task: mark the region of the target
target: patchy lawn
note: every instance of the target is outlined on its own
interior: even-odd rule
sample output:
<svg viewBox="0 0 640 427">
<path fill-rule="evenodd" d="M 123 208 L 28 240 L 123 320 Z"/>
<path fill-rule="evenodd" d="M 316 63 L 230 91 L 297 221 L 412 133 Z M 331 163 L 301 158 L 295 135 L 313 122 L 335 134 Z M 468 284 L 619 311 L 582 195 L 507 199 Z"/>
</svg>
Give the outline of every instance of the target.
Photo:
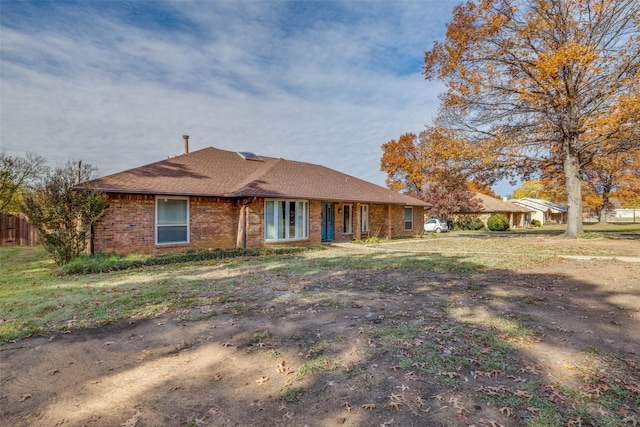
<svg viewBox="0 0 640 427">
<path fill-rule="evenodd" d="M 640 240 L 585 239 L 572 241 L 537 235 L 493 238 L 452 234 L 373 245 L 348 245 L 288 255 L 242 258 L 153 267 L 106 274 L 64 277 L 50 275 L 56 268 L 39 248 L 0 248 L 0 341 L 0 424 L 16 426 L 335 426 L 414 426 L 431 425 L 456 426 L 637 426 L 640 422 L 640 264 L 604 259 L 584 261 L 560 258 L 565 255 L 640 257 Z"/>
</svg>

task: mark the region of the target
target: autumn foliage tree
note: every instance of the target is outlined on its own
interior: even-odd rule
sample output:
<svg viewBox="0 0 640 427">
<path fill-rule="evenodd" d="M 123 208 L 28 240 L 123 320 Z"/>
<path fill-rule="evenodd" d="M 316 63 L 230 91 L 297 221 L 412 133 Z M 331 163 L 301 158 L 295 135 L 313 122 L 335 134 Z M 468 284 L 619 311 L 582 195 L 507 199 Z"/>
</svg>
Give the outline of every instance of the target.
<svg viewBox="0 0 640 427">
<path fill-rule="evenodd" d="M 591 210 L 595 211 L 598 217 L 600 222 L 606 222 L 606 214 L 614 207 L 611 200 L 617 192 L 618 198 L 623 199 L 634 198 L 632 190 L 635 182 L 633 178 L 634 170 L 637 171 L 640 166 L 636 161 L 638 156 L 626 151 L 621 153 L 615 153 L 606 157 L 598 157 L 585 169 L 584 176 L 584 184 L 585 201 L 590 204 Z M 617 191 L 623 189 L 626 191 Z"/>
<path fill-rule="evenodd" d="M 478 156 L 475 173 L 482 181 L 517 176 L 527 179 L 545 168 L 557 167 L 562 173 L 569 205 L 566 237 L 576 237 L 582 230 L 582 183 L 587 167 L 597 159 L 608 158 L 618 153 L 640 150 L 640 1 L 631 0 L 479 0 L 464 3 L 455 8 L 453 18 L 447 27 L 446 42 L 436 42 L 431 50 L 425 53 L 425 78 L 444 80 L 448 90 L 442 97 L 440 120 L 455 133 L 456 139 L 468 141 L 467 152 Z"/>
<path fill-rule="evenodd" d="M 398 140 L 392 140 L 382 145 L 383 153 L 381 161 L 381 170 L 387 173 L 387 186 L 394 191 L 401 191 L 425 201 L 433 205 L 430 211 L 432 215 L 446 218 L 450 213 L 465 211 L 476 211 L 479 207 L 478 201 L 473 198 L 473 193 L 469 186 L 465 169 L 459 165 L 466 161 L 460 156 L 464 142 L 454 139 L 452 133 L 446 129 L 434 127 L 428 127 L 418 136 L 413 133 L 402 134 Z M 478 182 L 474 187 L 484 189 Z"/>
<path fill-rule="evenodd" d="M 620 181 L 612 196 L 616 198 L 624 208 L 640 208 L 640 151 L 636 151 L 633 156 L 627 158 L 629 162 L 622 170 Z"/>
<path fill-rule="evenodd" d="M 558 197 L 558 191 L 556 191 L 556 184 L 551 179 L 533 179 L 523 182 L 521 186 L 514 190 L 513 194 L 513 198 L 517 199 L 524 198 L 532 198 L 544 200 L 556 203 L 564 203 L 563 199 Z"/>
</svg>

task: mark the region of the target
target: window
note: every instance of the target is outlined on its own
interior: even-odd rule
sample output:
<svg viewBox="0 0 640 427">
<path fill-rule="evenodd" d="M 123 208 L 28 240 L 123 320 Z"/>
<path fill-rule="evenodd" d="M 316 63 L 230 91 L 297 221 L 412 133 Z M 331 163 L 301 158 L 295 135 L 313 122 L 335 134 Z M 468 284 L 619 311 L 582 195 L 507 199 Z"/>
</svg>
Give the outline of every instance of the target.
<svg viewBox="0 0 640 427">
<path fill-rule="evenodd" d="M 308 238 L 308 201 L 276 200 L 265 200 L 265 240 L 292 240 Z"/>
<path fill-rule="evenodd" d="M 405 231 L 412 230 L 413 228 L 413 208 L 411 207 L 405 207 L 404 214 L 404 229 Z"/>
<path fill-rule="evenodd" d="M 346 203 L 343 207 L 343 233 L 348 234 L 352 234 L 352 205 L 348 205 Z"/>
<path fill-rule="evenodd" d="M 361 205 L 360 211 L 361 221 L 361 232 L 368 232 L 369 230 L 369 206 L 367 205 Z"/>
<path fill-rule="evenodd" d="M 189 198 L 166 197 L 158 196 L 156 199 L 156 244 L 189 243 L 189 228 L 188 224 L 189 214 Z"/>
</svg>

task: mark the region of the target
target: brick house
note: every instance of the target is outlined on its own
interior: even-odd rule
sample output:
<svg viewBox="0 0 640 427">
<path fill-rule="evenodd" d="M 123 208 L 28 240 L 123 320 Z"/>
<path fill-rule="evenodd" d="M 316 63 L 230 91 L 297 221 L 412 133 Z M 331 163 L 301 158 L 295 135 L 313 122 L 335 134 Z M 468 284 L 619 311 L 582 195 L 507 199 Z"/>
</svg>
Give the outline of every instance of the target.
<svg viewBox="0 0 640 427">
<path fill-rule="evenodd" d="M 452 214 L 452 219 L 456 220 L 461 217 L 466 216 L 474 216 L 480 219 L 486 226 L 488 218 L 494 214 L 503 214 L 509 221 L 510 229 L 527 227 L 531 220 L 532 209 L 507 201 L 502 200 L 480 193 L 474 193 L 474 197 L 480 204 L 479 210 L 472 212 L 459 212 Z"/>
<path fill-rule="evenodd" d="M 294 245 L 313 245 L 328 241 L 341 242 L 373 236 L 390 237 L 421 235 L 423 230 L 423 213 L 427 203 L 319 165 L 259 156 L 254 154 L 207 148 L 189 153 L 185 135 L 185 154 L 83 183 L 98 188 L 108 195 L 110 205 L 105 215 L 94 227 L 91 245 L 93 253 L 156 253 L 189 249 L 242 247 L 249 248 Z"/>
</svg>

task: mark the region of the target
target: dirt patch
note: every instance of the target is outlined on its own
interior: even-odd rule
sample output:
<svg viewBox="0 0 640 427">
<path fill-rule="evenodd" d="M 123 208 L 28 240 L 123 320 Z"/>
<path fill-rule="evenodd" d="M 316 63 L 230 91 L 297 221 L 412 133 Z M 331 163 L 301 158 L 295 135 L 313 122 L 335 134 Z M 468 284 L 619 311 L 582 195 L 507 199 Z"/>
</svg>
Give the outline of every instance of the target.
<svg viewBox="0 0 640 427">
<path fill-rule="evenodd" d="M 228 291 L 229 297 L 219 306 L 200 306 L 155 317 L 131 319 L 98 328 L 27 339 L 3 345 L 0 350 L 0 424 L 16 426 L 384 426 L 457 425 L 517 426 L 541 416 L 537 400 L 564 407 L 574 404 L 562 387 L 575 389 L 587 401 L 605 390 L 593 379 L 611 374 L 627 392 L 615 408 L 606 405 L 599 416 L 634 425 L 640 422 L 639 408 L 640 376 L 640 264 L 609 260 L 585 261 L 566 260 L 534 271 L 491 271 L 474 275 L 440 274 L 412 270 L 338 271 L 313 275 L 260 271 L 261 280 Z M 210 278 L 229 275 L 229 270 L 211 269 Z M 635 245 L 627 251 L 631 257 L 638 252 Z M 602 246 L 630 243 L 615 241 Z"/>
</svg>

